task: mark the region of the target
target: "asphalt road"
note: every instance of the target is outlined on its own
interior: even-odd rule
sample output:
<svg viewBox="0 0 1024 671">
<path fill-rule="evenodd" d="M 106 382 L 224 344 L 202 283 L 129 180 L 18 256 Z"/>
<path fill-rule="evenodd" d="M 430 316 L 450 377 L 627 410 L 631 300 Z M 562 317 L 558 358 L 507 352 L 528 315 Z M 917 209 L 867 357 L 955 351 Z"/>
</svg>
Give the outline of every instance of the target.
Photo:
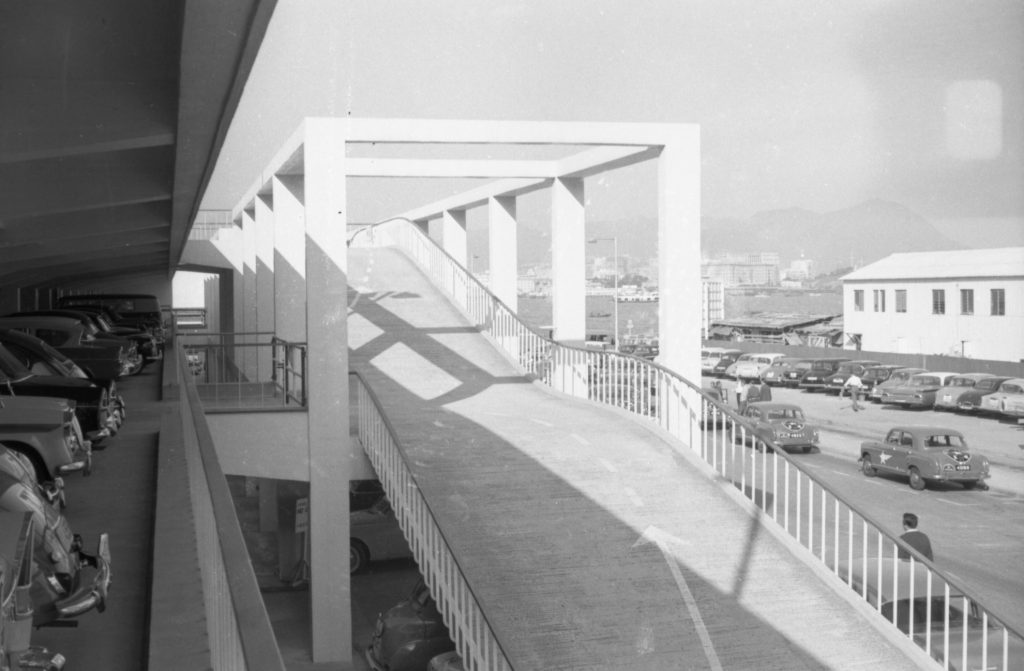
<svg viewBox="0 0 1024 671">
<path fill-rule="evenodd" d="M 793 455 L 840 495 L 880 522 L 894 535 L 901 533 L 902 512 L 915 511 L 921 518 L 920 528 L 931 537 L 936 564 L 970 587 L 987 607 L 1002 616 L 1011 628 L 1024 633 L 1024 575 L 1019 568 L 1024 538 L 1024 427 L 990 418 L 957 415 L 952 413 L 903 409 L 867 403 L 863 412 L 853 413 L 849 399 L 775 387 L 772 399 L 800 404 L 809 420 L 821 428 L 821 448 L 808 455 Z M 985 454 L 993 465 L 989 491 L 968 491 L 957 485 L 931 485 L 921 492 L 911 490 L 905 479 L 885 476 L 869 478 L 860 473 L 858 461 L 860 441 L 879 438 L 896 424 L 931 424 L 962 430 L 972 450 Z"/>
</svg>

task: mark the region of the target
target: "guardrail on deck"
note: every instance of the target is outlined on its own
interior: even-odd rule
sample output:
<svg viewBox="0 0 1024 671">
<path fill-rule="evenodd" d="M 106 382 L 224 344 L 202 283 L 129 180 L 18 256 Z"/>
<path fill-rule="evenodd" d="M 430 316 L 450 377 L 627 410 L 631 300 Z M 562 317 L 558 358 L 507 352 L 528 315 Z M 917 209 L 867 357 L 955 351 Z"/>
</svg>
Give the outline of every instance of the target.
<svg viewBox="0 0 1024 671">
<path fill-rule="evenodd" d="M 160 434 L 160 458 L 154 538 L 154 568 L 148 668 L 152 671 L 203 668 L 231 671 L 286 671 L 262 598 L 225 476 L 221 469 L 215 448 L 182 347 L 177 343 L 165 351 L 164 379 L 165 401 L 178 400 L 178 411 L 166 408 Z M 192 615 L 200 607 L 203 618 Z M 172 605 L 157 609 L 158 602 Z"/>
<path fill-rule="evenodd" d="M 651 420 L 687 445 L 816 558 L 873 605 L 879 614 L 919 645 L 945 668 L 1019 668 L 1024 658 L 1024 638 L 983 605 L 963 582 L 944 573 L 913 549 L 882 530 L 882 525 L 824 484 L 782 450 L 754 435 L 733 411 L 713 398 L 711 394 L 666 368 L 636 356 L 559 344 L 538 334 L 408 219 L 393 219 L 355 233 L 350 239 L 350 246 L 394 246 L 403 251 L 440 287 L 477 327 L 527 373 L 563 393 L 619 407 Z M 897 559 L 901 550 L 911 555 L 908 561 Z"/>
<path fill-rule="evenodd" d="M 462 573 L 457 558 L 450 548 L 415 480 L 414 476 L 407 467 L 402 448 L 375 395 L 357 373 L 349 373 L 357 382 L 358 434 L 365 450 L 382 484 L 426 583 L 449 630 L 466 669 L 494 671 L 511 671 L 511 667 L 472 590 Z"/>
</svg>

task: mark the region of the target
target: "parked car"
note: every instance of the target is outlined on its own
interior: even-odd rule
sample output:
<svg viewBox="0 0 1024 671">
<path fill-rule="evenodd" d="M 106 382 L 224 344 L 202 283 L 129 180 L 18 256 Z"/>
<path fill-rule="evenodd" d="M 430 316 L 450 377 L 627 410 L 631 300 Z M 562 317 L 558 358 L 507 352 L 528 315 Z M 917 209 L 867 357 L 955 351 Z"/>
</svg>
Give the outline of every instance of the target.
<svg viewBox="0 0 1024 671">
<path fill-rule="evenodd" d="M 800 358 L 789 365 L 788 369 L 784 371 L 779 382 L 780 386 L 795 388 L 799 385 L 801 378 L 810 370 L 815 359 L 811 358 Z"/>
<path fill-rule="evenodd" d="M 0 389 L 0 395 L 26 396 L 68 399 L 74 402 L 75 412 L 86 439 L 95 444 L 104 440 L 117 432 L 119 415 L 111 414 L 110 401 L 105 388 L 87 379 L 76 378 L 45 374 L 37 375 L 28 368 L 2 344 L 0 344 L 0 375 L 6 382 Z"/>
<path fill-rule="evenodd" d="M 382 496 L 373 505 L 363 510 L 350 511 L 350 573 L 356 573 L 366 568 L 369 562 L 409 557 L 413 556 L 410 549 L 387 498 Z"/>
<path fill-rule="evenodd" d="M 1024 395 L 1024 378 L 1011 378 L 1002 382 L 994 393 L 985 396 L 982 400 L 982 404 L 981 411 L 986 414 L 995 415 L 1002 415 L 1006 406 L 1006 400 L 1010 399 L 1015 401 L 1019 401 L 1021 396 Z"/>
<path fill-rule="evenodd" d="M 702 374 L 710 376 L 713 372 L 715 365 L 717 364 L 722 352 L 726 351 L 727 348 L 713 347 L 703 347 L 701 353 L 701 366 Z"/>
<path fill-rule="evenodd" d="M 80 323 L 88 335 L 95 340 L 116 343 L 123 348 L 128 365 L 125 375 L 135 375 L 141 372 L 147 362 L 140 350 L 141 345 L 150 342 L 153 338 L 148 334 L 142 334 L 137 331 L 135 336 L 127 335 L 118 335 L 103 329 L 99 326 L 94 315 L 90 313 L 76 310 L 42 310 L 18 312 L 6 316 L 11 317 L 27 316 L 32 317 L 64 317 L 73 319 Z"/>
<path fill-rule="evenodd" d="M 108 408 L 108 415 L 114 419 L 115 431 L 120 429 L 126 418 L 126 403 L 117 388 L 117 382 L 113 380 L 94 380 L 88 376 L 84 370 L 65 355 L 43 341 L 26 333 L 7 329 L 0 331 L 0 344 L 35 374 L 56 376 L 91 381 L 105 388 Z"/>
<path fill-rule="evenodd" d="M 774 361 L 783 357 L 784 355 L 780 353 L 747 353 L 738 358 L 726 372 L 726 376 L 734 379 L 738 378 L 744 380 L 761 382 L 761 376 L 770 366 Z"/>
<path fill-rule="evenodd" d="M 385 495 L 382 483 L 377 479 L 349 480 L 349 501 L 350 511 L 364 510 L 370 507 Z"/>
<path fill-rule="evenodd" d="M 799 379 L 794 386 L 809 392 L 819 391 L 825 389 L 831 376 L 838 370 L 840 366 L 849 359 L 830 357 L 828 358 L 819 358 L 810 360 L 810 365 Z"/>
<path fill-rule="evenodd" d="M 36 568 L 30 592 L 33 608 L 33 626 L 39 627 L 73 619 L 93 609 L 103 612 L 111 579 L 109 539 L 107 534 L 100 534 L 95 555 L 84 552 L 81 536 L 72 533 L 67 519 L 53 507 L 46 503 L 30 488 L 8 474 L 0 472 L 0 511 L 12 513 L 30 513 L 37 530 L 33 551 Z M 91 580 L 86 579 L 86 568 L 92 568 Z"/>
<path fill-rule="evenodd" d="M 1000 624 L 993 618 L 985 618 L 976 603 L 952 585 L 948 585 L 939 577 L 908 561 L 900 561 L 893 567 L 891 560 L 874 557 L 852 562 L 841 561 L 838 566 L 838 576 L 850 576 L 850 587 L 874 606 L 879 605 L 880 614 L 923 648 L 930 644 L 931 655 L 941 665 L 947 656 L 952 668 L 1006 670 L 999 664 L 1003 657 L 1003 638 L 999 631 Z M 1018 660 L 1024 657 L 1024 642 L 1011 634 L 1008 644 L 1008 660 Z M 881 561 L 887 562 L 880 578 L 872 568 Z M 966 666 L 961 666 L 966 647 Z M 868 576 L 863 572 L 866 565 L 869 569 Z"/>
<path fill-rule="evenodd" d="M 36 471 L 28 457 L 21 453 L 6 448 L 3 444 L 4 437 L 6 430 L 0 425 L 0 470 L 19 480 L 28 487 L 37 491 L 41 498 L 49 503 L 62 509 L 66 507 L 66 497 L 63 478 L 58 477 L 52 480 L 41 483 L 37 480 Z"/>
<path fill-rule="evenodd" d="M 414 587 L 409 597 L 378 616 L 371 642 L 365 653 L 371 668 L 377 671 L 422 671 L 433 657 L 455 648 L 434 600 L 424 582 L 420 580 Z"/>
<path fill-rule="evenodd" d="M 38 533 L 32 513 L 0 512 L 0 620 L 0 669 L 62 671 L 66 662 L 62 654 L 52 652 L 44 646 L 32 645 L 31 640 L 33 629 L 33 610 L 31 598 L 34 572 L 33 551 Z"/>
<path fill-rule="evenodd" d="M 881 365 L 880 362 L 872 360 L 852 360 L 842 363 L 828 379 L 824 391 L 836 395 L 841 395 L 846 382 L 852 374 L 856 374 L 862 380 L 862 386 L 867 386 L 863 378 L 867 370 L 871 367 Z"/>
<path fill-rule="evenodd" d="M 0 317 L 0 329 L 9 329 L 21 331 L 40 339 L 47 343 L 70 358 L 85 371 L 90 378 L 104 382 L 115 380 L 128 372 L 129 364 L 124 349 L 120 344 L 98 340 L 89 335 L 84 326 L 77 321 L 66 317 L 21 316 L 19 317 Z"/>
<path fill-rule="evenodd" d="M 951 372 L 930 372 L 914 374 L 903 385 L 884 390 L 881 399 L 882 403 L 912 408 L 927 409 L 934 405 L 937 395 L 957 373 Z"/>
<path fill-rule="evenodd" d="M 156 338 L 159 346 L 162 351 L 166 334 L 162 309 L 156 296 L 149 294 L 127 293 L 107 293 L 103 294 L 79 294 L 62 296 L 58 300 L 58 308 L 72 308 L 84 306 L 99 306 L 117 313 L 116 324 L 124 326 L 132 326 L 151 332 Z"/>
<path fill-rule="evenodd" d="M 1013 378 L 1006 376 L 995 376 L 978 380 L 974 387 L 961 393 L 957 403 L 957 410 L 966 413 L 975 413 L 981 411 L 986 397 L 997 392 L 1002 383 Z"/>
<path fill-rule="evenodd" d="M 974 388 L 978 381 L 995 376 L 985 373 L 969 373 L 967 374 L 959 374 L 952 377 L 947 384 L 936 397 L 933 409 L 937 411 L 942 411 L 946 410 L 951 411 L 957 409 L 960 396 L 969 390 Z"/>
<path fill-rule="evenodd" d="M 1012 382 L 1008 381 L 1003 383 L 996 395 L 1000 396 L 1000 413 L 1005 416 L 1011 419 L 1018 420 L 1024 417 L 1024 379 L 1018 378 Z"/>
<path fill-rule="evenodd" d="M 904 368 L 902 365 L 894 364 L 883 364 L 867 367 L 861 377 L 865 398 L 870 399 L 874 388 L 888 379 L 893 371 Z"/>
<path fill-rule="evenodd" d="M 727 349 L 720 353 L 719 357 L 712 370 L 711 375 L 721 378 L 726 376 L 726 371 L 730 365 L 734 362 L 743 354 L 743 350 L 733 349 Z"/>
<path fill-rule="evenodd" d="M 139 352 L 144 356 L 147 363 L 158 360 L 162 358 L 162 347 L 156 336 L 148 330 L 135 326 L 128 326 L 118 322 L 116 313 L 101 306 L 78 306 L 74 310 L 89 315 L 100 330 L 106 333 L 134 340 L 138 345 Z"/>
<path fill-rule="evenodd" d="M 861 443 L 860 458 L 862 472 L 869 477 L 884 472 L 908 477 L 912 489 L 923 490 L 928 482 L 956 482 L 968 489 L 976 488 L 987 489 L 986 479 L 990 477 L 988 459 L 982 455 L 971 452 L 962 433 L 957 430 L 927 426 L 898 426 L 891 429 L 882 441 L 866 441 Z"/>
<path fill-rule="evenodd" d="M 914 375 L 928 372 L 925 368 L 899 367 L 890 372 L 886 379 L 874 385 L 868 393 L 868 399 L 876 403 L 880 403 L 882 398 L 883 394 L 890 390 L 903 385 Z"/>
<path fill-rule="evenodd" d="M 72 406 L 66 399 L 27 397 L 0 397 L 0 425 L 3 446 L 26 456 L 35 470 L 37 481 L 43 483 L 54 481 L 61 476 L 80 471 L 89 475 L 92 460 L 91 443 L 84 439 Z M 0 374 L 0 385 L 6 384 Z"/>
<path fill-rule="evenodd" d="M 770 447 L 779 447 L 787 450 L 796 448 L 808 454 L 819 441 L 819 432 L 812 424 L 808 423 L 801 408 L 794 404 L 767 401 L 748 403 L 742 414 L 742 424 L 747 430 L 750 436 L 765 442 Z"/>
<path fill-rule="evenodd" d="M 702 392 L 708 398 L 701 401 L 703 402 L 702 417 L 700 424 L 701 428 L 705 429 L 712 426 L 720 426 L 724 423 L 725 413 L 720 406 L 728 406 L 728 402 L 725 398 L 721 385 L 718 381 L 713 381 L 711 386 L 702 387 Z"/>
<path fill-rule="evenodd" d="M 770 386 L 781 386 L 784 382 L 784 374 L 793 367 L 801 358 L 787 356 L 774 360 L 771 364 L 761 375 L 762 382 Z"/>
</svg>

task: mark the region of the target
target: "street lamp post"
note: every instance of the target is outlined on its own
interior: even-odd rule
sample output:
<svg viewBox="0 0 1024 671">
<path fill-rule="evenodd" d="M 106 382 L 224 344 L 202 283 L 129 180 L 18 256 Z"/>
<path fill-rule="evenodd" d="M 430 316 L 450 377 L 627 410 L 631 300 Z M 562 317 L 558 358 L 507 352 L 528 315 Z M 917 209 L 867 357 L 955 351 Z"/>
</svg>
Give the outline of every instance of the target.
<svg viewBox="0 0 1024 671">
<path fill-rule="evenodd" d="M 611 241 L 613 244 L 613 258 L 614 270 L 613 277 L 614 285 L 613 296 L 614 308 L 613 312 L 614 328 L 614 348 L 617 352 L 620 346 L 619 341 L 619 277 L 617 243 L 617 236 L 603 238 L 594 238 L 587 241 L 590 243 L 596 243 L 602 241 Z"/>
</svg>

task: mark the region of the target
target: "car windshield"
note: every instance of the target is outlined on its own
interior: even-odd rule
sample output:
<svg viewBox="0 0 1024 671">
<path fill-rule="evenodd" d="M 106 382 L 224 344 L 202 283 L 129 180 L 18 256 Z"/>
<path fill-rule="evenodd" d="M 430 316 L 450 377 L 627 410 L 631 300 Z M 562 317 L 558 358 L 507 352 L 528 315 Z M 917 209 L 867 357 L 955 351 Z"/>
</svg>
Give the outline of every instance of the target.
<svg viewBox="0 0 1024 671">
<path fill-rule="evenodd" d="M 14 381 L 16 381 L 31 377 L 32 373 L 14 356 L 4 347 L 0 345 L 0 371 L 7 377 Z"/>
<path fill-rule="evenodd" d="M 975 389 L 983 391 L 992 391 L 999 387 L 1001 383 L 1001 381 L 997 379 L 985 379 L 980 381 L 975 385 Z"/>
<path fill-rule="evenodd" d="M 931 376 L 925 376 L 921 377 L 915 377 L 910 379 L 909 386 L 930 386 L 941 385 L 939 378 Z"/>
<path fill-rule="evenodd" d="M 801 410 L 796 408 L 780 408 L 767 411 L 767 416 L 769 420 L 799 419 L 803 420 L 803 414 Z"/>
<path fill-rule="evenodd" d="M 809 370 L 812 366 L 811 362 L 800 362 L 795 365 L 795 368 L 802 370 Z"/>
<path fill-rule="evenodd" d="M 925 437 L 923 445 L 927 448 L 947 448 L 954 447 L 962 450 L 967 448 L 962 436 L 955 434 L 933 434 Z"/>
<path fill-rule="evenodd" d="M 949 386 L 956 387 L 973 387 L 977 381 L 970 378 L 962 377 L 956 377 L 950 382 Z"/>
<path fill-rule="evenodd" d="M 870 369 L 865 372 L 863 376 L 864 380 L 883 380 L 887 378 L 889 371 L 885 369 Z"/>
<path fill-rule="evenodd" d="M 1000 388 L 1001 391 L 1006 393 L 1017 394 L 1024 393 L 1024 389 L 1021 385 L 1015 384 L 1003 384 Z"/>
</svg>

